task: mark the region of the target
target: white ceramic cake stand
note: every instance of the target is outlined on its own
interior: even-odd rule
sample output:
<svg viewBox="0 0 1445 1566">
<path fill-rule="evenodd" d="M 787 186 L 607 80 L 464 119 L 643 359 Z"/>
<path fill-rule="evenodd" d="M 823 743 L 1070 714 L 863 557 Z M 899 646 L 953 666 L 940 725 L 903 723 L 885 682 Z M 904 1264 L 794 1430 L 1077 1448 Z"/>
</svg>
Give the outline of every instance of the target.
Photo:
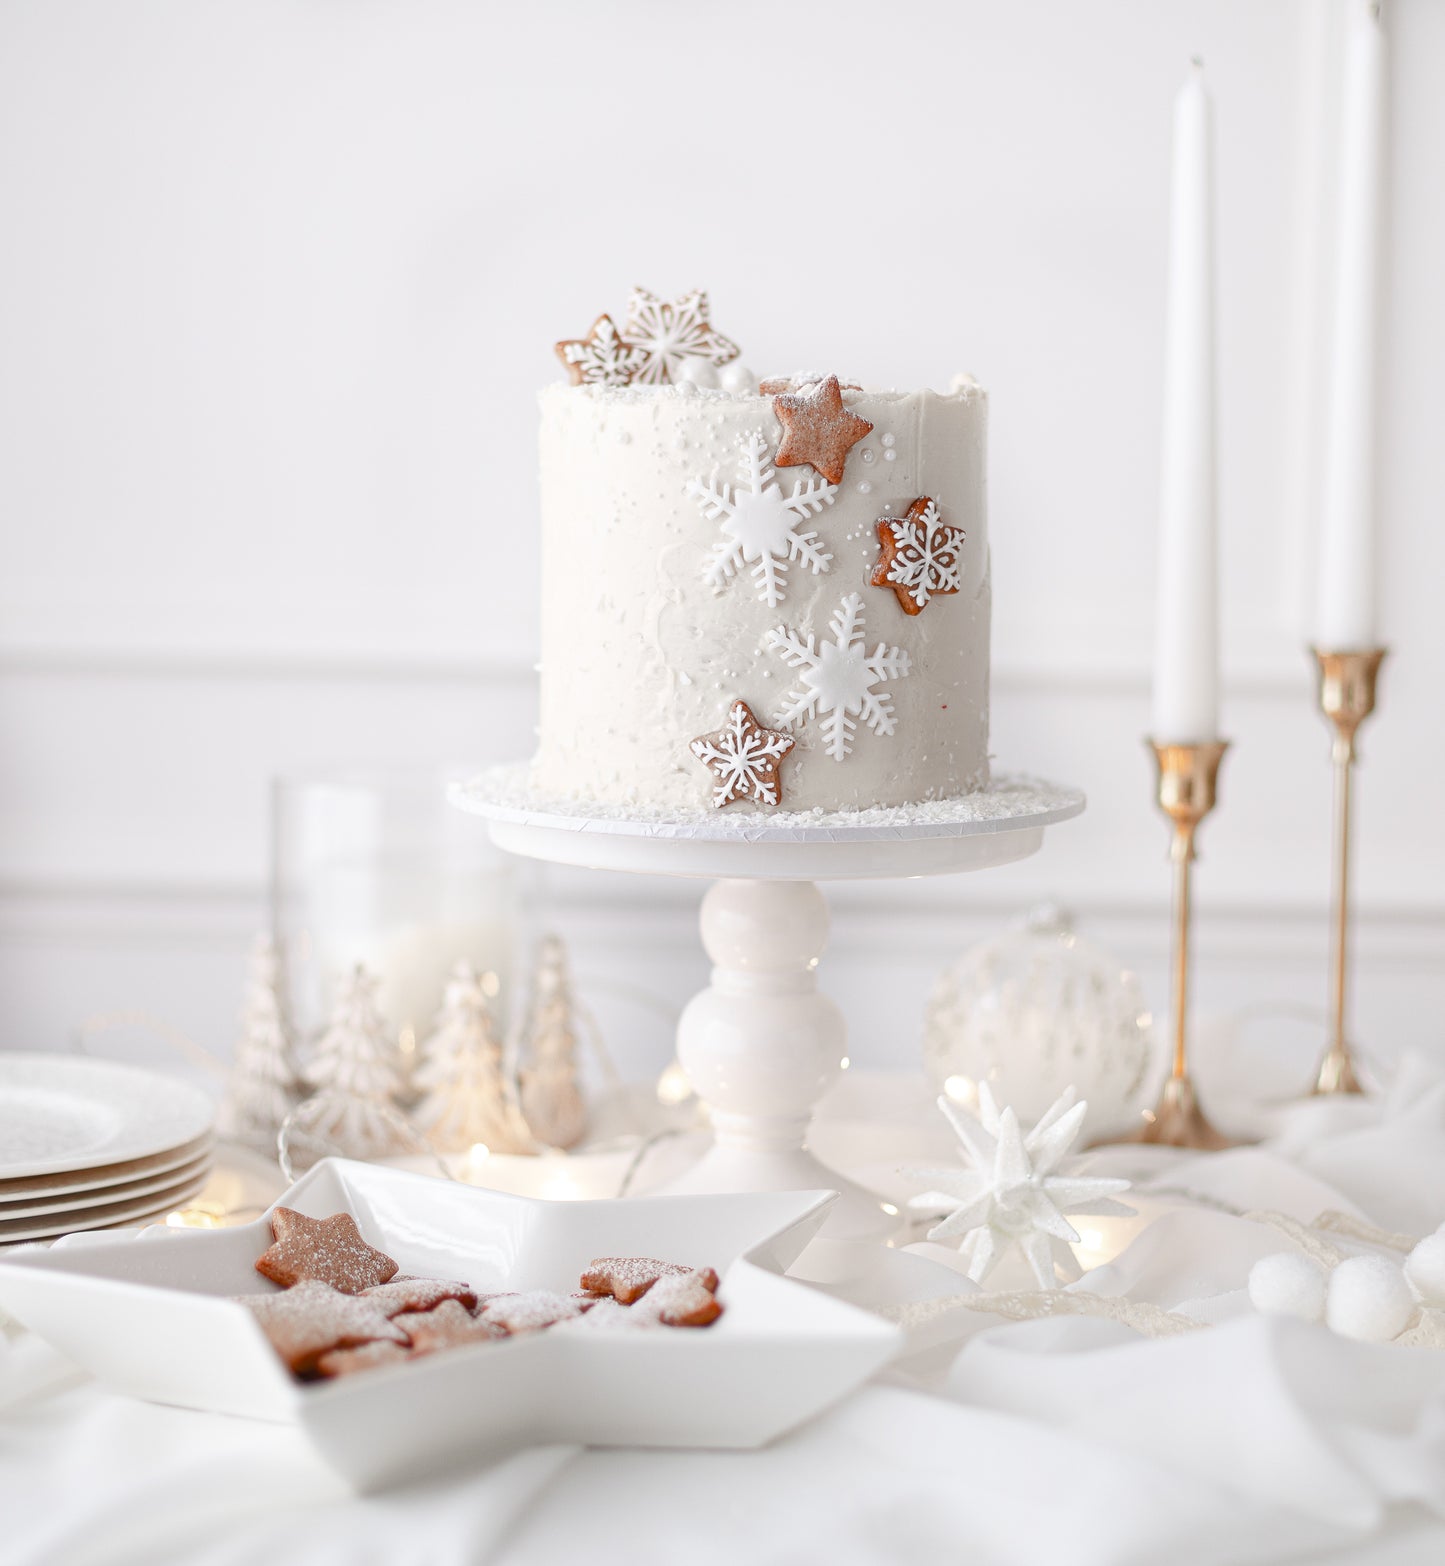
<svg viewBox="0 0 1445 1566">
<path fill-rule="evenodd" d="M 528 793 L 524 766 L 499 768 L 452 789 L 452 802 L 485 817 L 497 846 L 525 857 L 598 869 L 713 879 L 700 910 L 702 942 L 714 965 L 710 985 L 688 1004 L 679 1024 L 678 1056 L 691 1085 L 710 1110 L 714 1139 L 711 1149 L 669 1189 L 681 1193 L 842 1188 L 822 1235 L 843 1242 L 884 1239 L 898 1224 L 896 1213 L 825 1167 L 806 1148 L 806 1133 L 816 1104 L 842 1071 L 847 1031 L 840 1010 L 818 990 L 816 971 L 827 940 L 828 914 L 817 881 L 911 877 L 990 869 L 1028 857 L 1040 848 L 1046 827 L 1077 815 L 1084 807 L 1083 793 L 1030 779 L 996 778 L 988 791 L 953 802 L 907 809 L 790 817 L 691 813 L 600 816 Z"/>
</svg>

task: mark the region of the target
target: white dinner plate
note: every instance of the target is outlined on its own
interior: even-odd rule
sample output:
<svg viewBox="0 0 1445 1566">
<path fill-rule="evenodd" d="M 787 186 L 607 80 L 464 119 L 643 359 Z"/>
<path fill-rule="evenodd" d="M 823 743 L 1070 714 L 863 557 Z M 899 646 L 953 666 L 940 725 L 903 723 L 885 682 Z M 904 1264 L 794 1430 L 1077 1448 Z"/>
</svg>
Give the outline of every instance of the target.
<svg viewBox="0 0 1445 1566">
<path fill-rule="evenodd" d="M 185 1204 L 205 1186 L 211 1172 L 208 1167 L 148 1195 L 71 1211 L 34 1216 L 28 1219 L 0 1219 L 0 1246 L 51 1238 L 93 1228 L 144 1223 Z"/>
<path fill-rule="evenodd" d="M 22 1178 L 0 1180 L 0 1201 L 25 1201 L 60 1197 L 104 1188 L 124 1181 L 157 1175 L 184 1166 L 203 1154 L 212 1154 L 215 1138 L 209 1133 L 161 1154 L 81 1170 Z"/>
<path fill-rule="evenodd" d="M 164 1191 L 209 1173 L 212 1161 L 211 1152 L 207 1151 L 177 1167 L 138 1179 L 123 1181 L 79 1192 L 63 1191 L 52 1196 L 28 1197 L 20 1201 L 0 1200 L 0 1222 L 19 1219 L 38 1220 L 46 1215 L 77 1213 L 118 1203 L 129 1203 L 139 1198 Z"/>
<path fill-rule="evenodd" d="M 860 1385 L 894 1355 L 904 1339 L 896 1326 L 781 1276 L 821 1226 L 835 1192 L 794 1192 L 573 1201 L 527 1199 L 373 1165 L 327 1159 L 315 1166 L 280 1201 L 315 1218 L 350 1211 L 368 1242 L 383 1248 L 407 1273 L 465 1279 L 483 1290 L 575 1289 L 586 1262 L 603 1255 L 649 1255 L 719 1270 L 724 1315 L 709 1328 L 612 1333 L 556 1329 L 462 1348 L 325 1382 L 299 1384 L 282 1363 L 237 1294 L 275 1292 L 253 1265 L 272 1239 L 269 1217 L 228 1230 L 148 1229 L 135 1239 L 8 1253 L 0 1262 L 0 1306 L 114 1389 L 154 1401 L 238 1415 L 298 1422 L 327 1463 L 363 1491 L 534 1444 L 575 1441 L 603 1446 L 756 1448 L 801 1424 Z"/>
<path fill-rule="evenodd" d="M 173 1151 L 210 1131 L 215 1108 L 206 1093 L 175 1078 L 125 1065 L 78 1055 L 22 1053 L 0 1053 L 0 1181 L 95 1168 Z"/>
</svg>

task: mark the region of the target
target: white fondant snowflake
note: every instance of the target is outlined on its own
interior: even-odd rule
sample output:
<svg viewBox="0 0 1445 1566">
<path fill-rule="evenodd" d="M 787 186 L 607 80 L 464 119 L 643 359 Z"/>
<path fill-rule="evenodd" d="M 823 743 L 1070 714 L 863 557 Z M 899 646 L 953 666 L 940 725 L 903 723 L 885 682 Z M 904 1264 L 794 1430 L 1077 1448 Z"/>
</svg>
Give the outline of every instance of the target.
<svg viewBox="0 0 1445 1566">
<path fill-rule="evenodd" d="M 832 559 L 813 530 L 799 530 L 798 522 L 832 504 L 838 487 L 818 478 L 796 480 L 787 495 L 777 482 L 765 437 L 757 430 L 740 441 L 738 468 L 740 482 L 736 487 L 714 480 L 705 485 L 696 480 L 689 482 L 686 492 L 697 500 L 707 520 L 721 520 L 724 537 L 716 544 L 702 576 L 711 587 L 720 588 L 747 562 L 755 562 L 751 573 L 760 600 L 775 608 L 784 598 L 784 576 L 792 560 L 800 561 L 816 574 L 826 572 Z"/>
<path fill-rule="evenodd" d="M 663 301 L 645 289 L 635 288 L 631 295 L 621 336 L 644 356 L 635 377 L 641 383 L 664 384 L 676 379 L 676 372 L 686 358 L 702 359 L 718 367 L 739 357 L 738 346 L 711 327 L 706 291 L 695 290 L 674 302 Z"/>
<path fill-rule="evenodd" d="M 981 1284 L 1011 1247 L 1021 1248 L 1041 1288 L 1055 1287 L 1055 1253 L 1077 1276 L 1077 1263 L 1065 1246 L 1080 1239 L 1064 1214 L 1131 1215 L 1133 1210 L 1111 1199 L 1131 1182 L 1117 1178 L 1064 1176 L 1055 1172 L 1082 1129 L 1087 1107 L 1069 1088 L 1029 1133 L 1023 1133 L 1013 1109 L 998 1110 L 986 1082 L 980 1084 L 978 1115 L 940 1096 L 938 1105 L 961 1142 L 965 1168 L 912 1168 L 901 1171 L 906 1177 L 928 1183 L 935 1188 L 909 1202 L 915 1210 L 953 1209 L 927 1235 L 932 1241 L 964 1236 L 962 1251 L 969 1258 L 968 1277 Z"/>
<path fill-rule="evenodd" d="M 941 523 L 936 502 L 930 498 L 918 514 L 890 520 L 888 524 L 896 546 L 885 577 L 888 583 L 904 590 L 920 610 L 926 606 L 932 596 L 953 594 L 960 590 L 962 573 L 961 550 L 965 537 L 964 529 Z"/>
<path fill-rule="evenodd" d="M 782 625 L 769 633 L 766 645 L 802 672 L 801 688 L 789 691 L 774 722 L 785 728 L 821 713 L 826 752 L 840 762 L 850 754 L 859 716 L 876 734 L 887 736 L 896 732 L 890 696 L 875 692 L 875 685 L 910 674 L 910 658 L 906 650 L 880 643 L 870 655 L 864 641 L 864 605 L 860 594 L 846 594 L 829 622 L 833 640 L 819 644 L 813 632 L 804 637 Z"/>
</svg>

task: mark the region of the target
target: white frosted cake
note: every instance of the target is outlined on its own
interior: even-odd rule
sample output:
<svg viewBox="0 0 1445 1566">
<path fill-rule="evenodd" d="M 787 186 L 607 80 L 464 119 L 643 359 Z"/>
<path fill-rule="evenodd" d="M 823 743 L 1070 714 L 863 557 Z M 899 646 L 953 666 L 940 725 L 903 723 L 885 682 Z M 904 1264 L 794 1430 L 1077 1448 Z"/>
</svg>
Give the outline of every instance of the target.
<svg viewBox="0 0 1445 1566">
<path fill-rule="evenodd" d="M 578 384 L 552 386 L 541 394 L 542 661 L 540 735 L 531 784 L 539 793 L 612 807 L 737 812 L 838 811 L 951 799 L 988 784 L 990 597 L 985 496 L 986 396 L 965 376 L 948 392 L 859 389 L 820 374 L 758 384 L 734 362 L 738 350 L 711 330 L 702 294 L 666 306 L 639 291 L 621 333 L 603 316 L 587 339 L 558 345 Z"/>
</svg>

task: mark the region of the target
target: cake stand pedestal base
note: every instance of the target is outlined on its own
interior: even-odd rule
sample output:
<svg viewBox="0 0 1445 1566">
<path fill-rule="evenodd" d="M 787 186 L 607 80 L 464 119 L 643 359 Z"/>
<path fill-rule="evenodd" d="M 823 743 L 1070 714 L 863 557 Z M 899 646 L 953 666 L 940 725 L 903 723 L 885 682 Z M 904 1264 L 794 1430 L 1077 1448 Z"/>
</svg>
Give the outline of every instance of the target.
<svg viewBox="0 0 1445 1566">
<path fill-rule="evenodd" d="M 899 1228 L 896 1209 L 826 1168 L 805 1147 L 815 1106 L 846 1066 L 846 1025 L 838 1007 L 818 990 L 817 971 L 828 937 L 828 911 L 817 881 L 938 875 L 991 868 L 1028 857 L 1041 847 L 1045 827 L 1079 814 L 1085 801 L 1078 791 L 1029 780 L 999 779 L 978 794 L 908 810 L 744 819 L 694 813 L 665 817 L 588 816 L 578 807 L 537 799 L 527 791 L 524 766 L 496 770 L 452 791 L 453 803 L 486 816 L 497 846 L 524 856 L 593 868 L 711 879 L 701 910 L 701 939 L 714 965 L 710 985 L 687 1005 L 678 1028 L 678 1056 L 690 1083 L 710 1112 L 715 1145 L 668 1189 L 680 1193 L 812 1189 L 841 1191 L 801 1275 L 821 1280 L 847 1275 L 868 1251 Z"/>
<path fill-rule="evenodd" d="M 678 1057 L 691 1085 L 710 1110 L 715 1143 L 702 1159 L 667 1189 L 681 1194 L 836 1187 L 841 1192 L 824 1229 L 828 1238 L 881 1241 L 899 1227 L 896 1211 L 826 1168 L 806 1148 L 807 1130 L 817 1104 L 846 1066 L 846 1026 L 840 1010 L 818 990 L 817 970 L 828 936 L 828 905 L 814 882 L 740 879 L 716 881 L 703 898 L 700 920 L 703 944 L 714 965 L 710 985 L 688 1004 L 678 1026 Z"/>
</svg>

